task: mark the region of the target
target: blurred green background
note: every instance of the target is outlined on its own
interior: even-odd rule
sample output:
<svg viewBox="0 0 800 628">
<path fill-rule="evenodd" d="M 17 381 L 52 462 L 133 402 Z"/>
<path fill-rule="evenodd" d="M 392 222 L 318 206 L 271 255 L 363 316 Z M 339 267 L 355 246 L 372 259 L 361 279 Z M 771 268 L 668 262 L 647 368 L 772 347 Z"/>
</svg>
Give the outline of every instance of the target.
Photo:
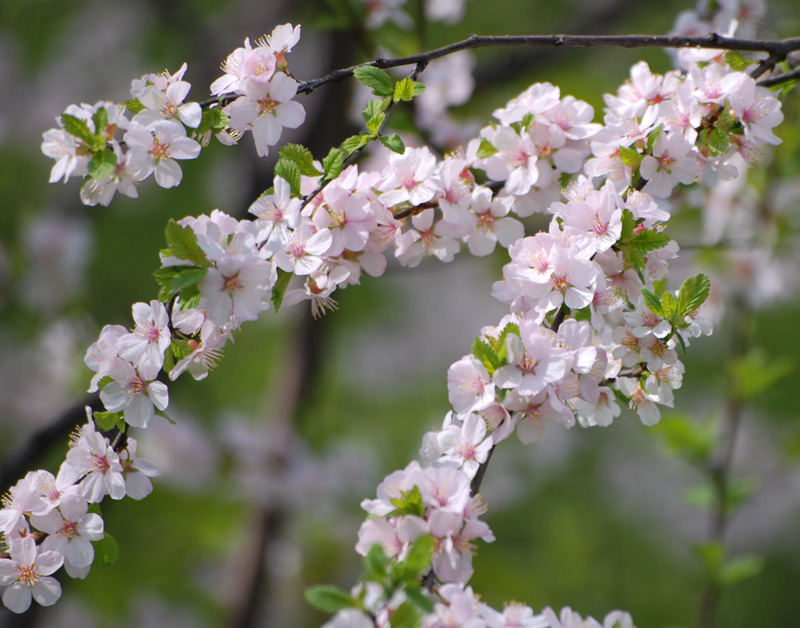
<svg viewBox="0 0 800 628">
<path fill-rule="evenodd" d="M 384 277 L 338 293 L 339 311 L 309 325 L 298 306 L 243 327 L 218 369 L 202 384 L 185 378 L 170 387 L 170 413 L 180 425 L 162 425 L 141 436 L 140 453 L 157 461 L 164 472 L 150 498 L 103 504 L 107 531 L 119 541 L 120 559 L 107 569 L 95 568 L 84 582 L 63 578 L 64 596 L 56 606 L 16 617 L 1 609 L 0 626 L 316 626 L 327 620 L 302 601 L 303 588 L 326 581 L 349 589 L 362 569 L 353 547 L 363 514 L 358 505 L 386 474 L 415 458 L 424 432 L 439 425 L 448 408 L 445 369 L 468 351 L 481 327 L 499 320 L 504 308 L 489 297 L 491 283 L 500 277 L 504 252 L 485 260 L 463 256 L 446 266 L 430 258 L 415 270 L 391 266 Z M 300 81 L 373 58 L 335 18 L 335 2 L 219 0 L 25 1 L 0 4 L 0 354 L 0 457 L 11 461 L 32 435 L 81 403 L 90 375 L 82 356 L 105 323 L 130 325 L 130 305 L 156 297 L 153 277 L 167 219 L 206 213 L 217 207 L 238 217 L 271 181 L 271 159 L 258 160 L 248 139 L 236 150 L 212 144 L 197 161 L 182 163 L 184 182 L 170 191 L 145 182 L 136 201 L 118 196 L 109 208 L 81 206 L 76 182 L 48 185 L 50 162 L 40 152 L 41 135 L 70 103 L 126 99 L 131 79 L 186 62 L 194 100 L 203 100 L 223 58 L 248 36 L 254 40 L 283 22 L 302 23 L 303 36 L 288 62 Z M 544 441 L 528 447 L 509 441 L 496 453 L 482 491 L 497 542 L 479 547 L 472 587 L 495 608 L 510 600 L 603 616 L 615 607 L 630 610 L 639 627 L 693 626 L 703 574 L 691 548 L 706 537 L 708 514 L 684 501 L 684 493 L 701 479 L 695 467 L 667 451 L 658 428 L 646 429 L 628 410 L 608 429 L 549 430 Z M 721 601 L 717 626 L 800 626 L 800 436 L 794 387 L 800 308 L 795 285 L 785 284 L 780 299 L 761 302 L 750 317 L 749 343 L 764 356 L 746 375 L 782 368 L 748 399 L 735 466 L 736 477 L 752 479 L 755 489 L 733 518 L 727 536 L 731 554 L 758 553 L 765 559 L 762 572 L 727 589 Z M 459 25 L 429 24 L 415 40 L 391 25 L 380 32 L 405 54 L 450 43 L 471 34 L 666 33 L 689 2 L 472 0 Z M 540 51 L 489 49 L 475 52 L 478 82 L 472 101 L 452 114 L 483 125 L 492 111 L 534 81 L 550 81 L 602 111 L 602 93 L 616 90 L 633 62 L 645 58 L 656 72 L 671 68 L 663 51 L 611 49 Z M 719 418 L 730 390 L 726 365 L 733 331 L 723 318 L 711 338 L 698 339 L 688 353 L 686 385 L 676 394 L 676 414 L 707 425 Z M 351 130 L 344 111 L 351 87 L 345 83 L 300 99 L 309 111 L 307 124 L 284 140 L 302 142 L 321 156 Z M 794 90 L 779 135 L 787 140 L 771 160 L 771 173 L 790 191 L 798 163 L 798 90 Z M 281 397 L 292 374 L 300 345 L 313 361 L 296 414 L 282 422 Z M 763 34 L 770 37 L 800 35 L 800 13 L 792 0 L 771 3 Z M 29 463 L 55 470 L 66 449 L 66 434 Z M 676 218 L 675 234 L 691 239 L 700 229 L 701 212 L 688 210 Z M 792 242 L 799 216 L 790 199 L 779 223 L 781 242 Z M 788 277 L 797 271 L 791 243 L 781 250 Z M 254 593 L 247 590 L 259 565 L 265 572 Z M 242 619 L 246 599 L 256 601 L 252 620 Z M 725 262 L 713 251 L 704 256 L 711 269 Z M 527 224 L 532 233 L 543 224 L 534 218 Z"/>
</svg>

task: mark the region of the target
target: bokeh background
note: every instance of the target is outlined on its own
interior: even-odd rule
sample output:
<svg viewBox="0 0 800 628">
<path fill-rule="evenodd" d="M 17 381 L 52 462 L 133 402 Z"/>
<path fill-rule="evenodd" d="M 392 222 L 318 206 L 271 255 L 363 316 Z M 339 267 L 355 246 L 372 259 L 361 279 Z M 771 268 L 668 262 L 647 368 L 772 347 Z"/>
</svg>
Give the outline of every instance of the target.
<svg viewBox="0 0 800 628">
<path fill-rule="evenodd" d="M 244 326 L 209 380 L 198 384 L 187 377 L 170 387 L 170 413 L 179 425 L 161 424 L 139 435 L 141 454 L 156 461 L 163 471 L 148 499 L 103 503 L 106 530 L 119 541 L 120 559 L 112 567 L 94 569 L 84 582 L 63 577 L 64 598 L 50 610 L 37 607 L 21 617 L 0 609 L 0 626 L 91 627 L 320 626 L 326 619 L 303 602 L 302 590 L 313 583 L 334 583 L 349 589 L 362 570 L 353 547 L 363 514 L 358 503 L 374 496 L 377 482 L 415 457 L 424 432 L 439 425 L 447 409 L 446 368 L 468 351 L 481 327 L 498 321 L 504 309 L 489 296 L 506 253 L 478 260 L 464 253 L 449 266 L 429 258 L 414 270 L 392 266 L 379 281 L 365 277 L 361 285 L 338 294 L 339 311 L 313 322 L 302 305 Z M 288 59 L 298 80 L 317 78 L 336 68 L 375 58 L 368 35 L 353 29 L 345 0 L 25 0 L 0 3 L 0 458 L 4 491 L 31 467 L 55 469 L 65 454 L 68 432 L 80 422 L 90 371 L 82 363 L 86 349 L 106 323 L 129 325 L 131 303 L 150 300 L 157 292 L 153 275 L 168 218 L 197 215 L 218 207 L 233 215 L 244 216 L 248 205 L 271 183 L 272 159 L 257 159 L 249 138 L 238 149 L 212 145 L 196 161 L 183 163 L 184 181 L 178 189 L 164 190 L 144 183 L 138 200 L 117 197 L 109 208 L 81 206 L 75 180 L 66 185 L 46 183 L 51 164 L 40 152 L 42 131 L 70 104 L 127 98 L 131 79 L 189 62 L 190 98 L 202 101 L 220 63 L 246 36 L 255 40 L 279 23 L 303 24 L 302 41 Z M 614 608 L 630 610 L 640 627 L 693 626 L 704 572 L 692 548 L 708 536 L 699 467 L 671 452 L 669 430 L 644 428 L 630 411 L 606 429 L 549 430 L 543 442 L 527 447 L 509 441 L 495 454 L 482 490 L 497 542 L 480 546 L 472 586 L 490 604 L 521 600 L 538 609 L 568 605 L 599 618 Z M 731 555 L 760 554 L 764 569 L 723 593 L 717 626 L 800 626 L 800 443 L 795 376 L 800 345 L 797 275 L 800 273 L 793 241 L 798 229 L 798 90 L 788 96 L 785 123 L 777 130 L 785 142 L 755 175 L 750 212 L 772 208 L 766 237 L 752 231 L 760 225 L 745 213 L 727 217 L 727 227 L 748 241 L 769 241 L 776 254 L 753 248 L 740 267 L 719 252 L 724 246 L 701 249 L 701 259 L 721 277 L 736 278 L 734 289 L 718 291 L 715 336 L 694 342 L 687 359 L 686 385 L 676 394 L 676 411 L 664 416 L 715 428 L 732 394 L 728 361 L 739 339 L 721 293 L 746 301 L 747 360 L 738 383 L 762 376 L 747 398 L 736 452 L 734 477 L 752 489 L 732 519 L 726 537 Z M 689 1 L 539 0 L 470 1 L 462 23 L 429 25 L 412 36 L 387 25 L 378 33 L 398 51 L 407 54 L 453 42 L 470 34 L 667 33 Z M 671 58 L 657 50 L 480 50 L 475 52 L 475 91 L 469 103 L 452 110 L 453 119 L 478 129 L 494 109 L 535 81 L 550 81 L 602 111 L 602 93 L 615 90 L 639 58 L 649 62 L 654 71 L 667 71 Z M 300 99 L 308 110 L 308 122 L 284 139 L 303 143 L 320 156 L 352 131 L 353 84 L 335 85 Z M 793 0 L 770 3 L 762 34 L 768 38 L 800 35 L 800 12 Z M 706 217 L 689 194 L 677 216 L 674 236 L 689 249 L 696 245 Z M 534 217 L 527 224 L 530 234 L 543 224 Z M 406 131 L 408 122 L 401 113 L 393 122 Z"/>
</svg>

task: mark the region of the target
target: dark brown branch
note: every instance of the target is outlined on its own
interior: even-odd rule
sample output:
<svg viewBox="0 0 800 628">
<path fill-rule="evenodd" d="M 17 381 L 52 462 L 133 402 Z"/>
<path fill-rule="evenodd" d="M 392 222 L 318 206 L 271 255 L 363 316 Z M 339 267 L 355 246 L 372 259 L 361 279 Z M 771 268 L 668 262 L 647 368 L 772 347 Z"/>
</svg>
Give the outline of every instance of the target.
<svg viewBox="0 0 800 628">
<path fill-rule="evenodd" d="M 712 33 L 706 36 L 699 37 L 652 35 L 543 35 L 521 36 L 490 36 L 472 35 L 467 39 L 421 54 L 391 59 L 378 58 L 371 62 L 334 71 L 322 78 L 304 82 L 298 87 L 298 93 L 310 93 L 319 87 L 349 78 L 357 67 L 370 66 L 386 69 L 424 63 L 464 50 L 488 47 L 535 47 L 568 48 L 618 47 L 627 48 L 703 48 L 749 52 L 763 52 L 778 58 L 785 58 L 789 52 L 800 50 L 800 37 L 780 40 L 755 40 L 731 38 Z"/>
<path fill-rule="evenodd" d="M 800 68 L 799 68 L 792 71 L 762 79 L 758 81 L 758 85 L 766 87 L 774 86 L 794 80 L 800 79 Z"/>
</svg>

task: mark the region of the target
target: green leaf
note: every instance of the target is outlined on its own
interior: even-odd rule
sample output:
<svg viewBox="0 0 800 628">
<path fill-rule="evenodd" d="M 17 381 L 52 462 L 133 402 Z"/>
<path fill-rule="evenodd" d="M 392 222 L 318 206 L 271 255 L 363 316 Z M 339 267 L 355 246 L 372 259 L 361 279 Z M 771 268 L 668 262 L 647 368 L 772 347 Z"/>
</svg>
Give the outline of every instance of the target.
<svg viewBox="0 0 800 628">
<path fill-rule="evenodd" d="M 426 572 L 430 569 L 433 556 L 434 546 L 434 542 L 433 537 L 429 534 L 424 534 L 417 538 L 411 547 L 405 562 L 406 567 L 413 573 L 415 578 L 421 573 Z"/>
<path fill-rule="evenodd" d="M 662 248 L 671 242 L 671 238 L 666 234 L 653 229 L 643 229 L 630 237 L 626 244 L 634 249 L 639 253 L 645 255 L 649 252 Z"/>
<path fill-rule="evenodd" d="M 108 127 L 108 112 L 104 106 L 100 106 L 93 115 L 92 119 L 95 129 L 95 140 L 94 144 L 97 150 L 102 149 L 106 144 L 105 134 Z"/>
<path fill-rule="evenodd" d="M 125 424 L 123 411 L 117 412 L 95 411 L 93 414 L 93 419 L 98 430 L 105 432 L 109 432 L 115 429 L 119 429 L 124 432 L 124 428 Z"/>
<path fill-rule="evenodd" d="M 153 274 L 160 287 L 159 294 L 159 300 L 166 303 L 171 300 L 174 295 L 179 292 L 181 293 L 181 303 L 183 304 L 186 298 L 192 297 L 192 294 L 189 289 L 197 286 L 198 282 L 207 274 L 207 268 L 198 268 L 195 266 L 188 266 L 182 265 L 178 266 L 167 267 L 156 270 Z"/>
<path fill-rule="evenodd" d="M 299 167 L 295 162 L 281 158 L 276 164 L 274 168 L 274 175 L 282 178 L 288 182 L 290 186 L 292 196 L 300 196 L 301 176 L 301 172 Z"/>
<path fill-rule="evenodd" d="M 715 435 L 710 422 L 699 422 L 686 415 L 671 414 L 673 415 L 663 417 L 659 424 L 652 429 L 664 440 L 666 446 L 672 453 L 690 460 L 696 464 L 701 465 L 707 461 L 714 449 L 716 441 Z"/>
<path fill-rule="evenodd" d="M 492 376 L 493 374 L 501 365 L 496 352 L 492 347 L 481 339 L 479 338 L 473 342 L 472 352 L 473 356 L 484 365 L 489 375 Z"/>
<path fill-rule="evenodd" d="M 177 223 L 174 219 L 170 219 L 165 230 L 165 236 L 168 246 L 166 249 L 162 249 L 161 254 L 165 257 L 175 257 L 181 260 L 188 261 L 199 267 L 206 268 L 211 266 L 211 262 L 207 259 L 205 254 L 198 243 L 196 233 L 188 226 L 183 226 Z"/>
<path fill-rule="evenodd" d="M 619 151 L 620 158 L 624 166 L 630 167 L 633 171 L 637 170 L 642 161 L 643 157 L 635 148 L 620 146 Z"/>
<path fill-rule="evenodd" d="M 229 121 L 229 117 L 220 107 L 204 108 L 200 124 L 194 132 L 198 135 L 203 135 L 207 133 L 218 133 L 223 131 L 227 128 Z"/>
<path fill-rule="evenodd" d="M 313 164 L 313 156 L 310 150 L 303 146 L 298 144 L 287 144 L 280 149 L 280 158 L 293 162 L 298 166 L 301 175 L 313 177 L 323 175 Z"/>
<path fill-rule="evenodd" d="M 394 85 L 393 98 L 394 102 L 407 101 L 411 101 L 415 94 L 415 82 L 407 77 L 399 81 Z"/>
<path fill-rule="evenodd" d="M 390 76 L 382 70 L 373 66 L 362 66 L 355 68 L 353 73 L 355 77 L 359 82 L 372 89 L 374 95 L 385 98 L 393 95 L 394 84 Z"/>
<path fill-rule="evenodd" d="M 277 271 L 278 277 L 276 282 L 272 289 L 271 300 L 276 313 L 280 310 L 284 296 L 290 281 L 293 276 L 293 273 L 278 268 Z"/>
<path fill-rule="evenodd" d="M 60 116 L 62 125 L 65 131 L 83 141 L 88 147 L 94 146 L 95 136 L 90 129 L 87 121 L 65 113 Z"/>
<path fill-rule="evenodd" d="M 368 102 L 367 106 L 362 113 L 362 117 L 365 119 L 367 128 L 371 136 L 376 136 L 386 117 L 384 110 L 382 101 L 373 99 Z"/>
<path fill-rule="evenodd" d="M 486 138 L 481 138 L 481 141 L 478 150 L 476 154 L 477 158 L 482 159 L 486 159 L 498 153 L 498 151 Z"/>
<path fill-rule="evenodd" d="M 687 316 L 700 309 L 708 297 L 710 290 L 710 281 L 706 275 L 699 273 L 687 278 L 682 284 L 678 295 L 679 311 L 682 316 Z"/>
<path fill-rule="evenodd" d="M 725 61 L 733 70 L 738 72 L 745 71 L 753 62 L 744 58 L 741 53 L 734 51 L 726 51 L 724 54 Z"/>
<path fill-rule="evenodd" d="M 103 538 L 97 541 L 92 542 L 95 552 L 94 559 L 92 565 L 94 566 L 107 567 L 115 563 L 119 557 L 119 546 L 113 537 L 106 531 Z"/>
<path fill-rule="evenodd" d="M 425 91 L 426 87 L 423 83 L 415 81 L 413 83 L 413 96 L 415 97 L 421 94 Z"/>
<path fill-rule="evenodd" d="M 379 138 L 381 143 L 386 147 L 396 153 L 401 154 L 405 153 L 405 147 L 404 143 L 398 134 L 395 133 L 389 136 L 383 136 Z"/>
<path fill-rule="evenodd" d="M 125 107 L 130 113 L 134 115 L 140 112 L 145 110 L 147 108 L 136 98 L 133 99 L 124 100 L 123 103 Z M 205 110 L 204 115 L 205 117 Z"/>
<path fill-rule="evenodd" d="M 652 154 L 654 146 L 659 136 L 664 128 L 664 124 L 660 124 L 648 135 L 647 144 L 647 153 Z"/>
<path fill-rule="evenodd" d="M 431 613 L 434 611 L 435 607 L 433 600 L 421 590 L 419 588 L 408 586 L 405 590 L 406 598 L 424 613 Z"/>
<path fill-rule="evenodd" d="M 661 299 L 653 292 L 646 288 L 642 288 L 641 292 L 644 298 L 645 303 L 651 312 L 659 316 L 663 316 L 663 310 L 661 304 Z"/>
<path fill-rule="evenodd" d="M 342 173 L 345 153 L 341 148 L 332 148 L 323 160 L 324 175 L 326 179 L 334 179 Z"/>
<path fill-rule="evenodd" d="M 789 357 L 773 358 L 769 357 L 763 350 L 755 349 L 743 357 L 733 362 L 730 366 L 730 373 L 733 379 L 734 389 L 736 393 L 742 400 L 747 401 L 768 390 L 778 382 L 795 371 L 795 362 Z"/>
<path fill-rule="evenodd" d="M 406 599 L 391 615 L 390 622 L 391 628 L 419 628 L 422 624 L 422 615 L 416 606 Z"/>
<path fill-rule="evenodd" d="M 710 150 L 712 155 L 716 155 L 725 154 L 728 150 L 730 146 L 729 132 L 718 126 L 717 126 L 708 134 L 706 143 Z"/>
<path fill-rule="evenodd" d="M 392 498 L 391 502 L 396 508 L 393 516 L 414 515 L 424 518 L 426 509 L 424 505 L 419 487 L 415 486 L 408 491 L 401 491 L 401 498 Z"/>
<path fill-rule="evenodd" d="M 389 567 L 392 562 L 386 555 L 385 551 L 380 543 L 376 543 L 370 549 L 365 558 L 365 562 L 368 572 L 367 577 L 373 581 L 382 582 L 388 573 Z"/>
<path fill-rule="evenodd" d="M 94 153 L 88 164 L 88 172 L 91 177 L 99 181 L 103 180 L 112 175 L 116 169 L 117 163 L 117 157 L 113 150 L 107 149 L 103 149 Z"/>
<path fill-rule="evenodd" d="M 359 608 L 359 603 L 350 594 L 343 590 L 332 585 L 319 585 L 307 588 L 304 592 L 304 596 L 307 602 L 312 606 L 324 612 L 333 613 L 346 608 Z"/>
<path fill-rule="evenodd" d="M 371 136 L 362 133 L 358 135 L 349 137 L 342 142 L 341 148 L 347 156 L 348 156 L 365 145 L 372 139 Z"/>
<path fill-rule="evenodd" d="M 723 566 L 719 572 L 719 583 L 723 585 L 729 585 L 757 575 L 763 570 L 764 565 L 764 561 L 762 557 L 757 555 L 743 555 L 731 560 Z"/>
<path fill-rule="evenodd" d="M 716 577 L 725 559 L 725 550 L 722 544 L 718 542 L 710 542 L 697 545 L 693 549 L 700 560 L 706 572 L 712 579 L 716 580 Z"/>
</svg>

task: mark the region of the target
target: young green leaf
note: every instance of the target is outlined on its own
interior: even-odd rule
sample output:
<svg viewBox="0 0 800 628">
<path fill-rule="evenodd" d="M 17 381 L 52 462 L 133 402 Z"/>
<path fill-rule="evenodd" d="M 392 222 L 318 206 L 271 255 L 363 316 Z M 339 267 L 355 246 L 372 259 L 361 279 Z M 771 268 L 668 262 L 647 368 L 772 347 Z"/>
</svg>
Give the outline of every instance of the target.
<svg viewBox="0 0 800 628">
<path fill-rule="evenodd" d="M 396 83 L 394 86 L 393 98 L 394 102 L 407 101 L 411 101 L 415 94 L 415 82 L 410 79 L 411 78 L 406 77 Z"/>
<path fill-rule="evenodd" d="M 92 542 L 95 554 L 92 566 L 108 567 L 117 561 L 119 557 L 119 546 L 113 537 L 106 531 L 103 538 L 97 541 Z"/>
<path fill-rule="evenodd" d="M 492 347 L 479 338 L 474 341 L 472 349 L 472 353 L 475 358 L 482 363 L 487 370 L 488 374 L 491 376 L 501 365 L 496 352 Z"/>
<path fill-rule="evenodd" d="M 280 149 L 280 159 L 285 159 L 294 163 L 298 166 L 301 175 L 313 177 L 323 175 L 313 164 L 313 156 L 310 150 L 303 146 L 298 144 L 287 144 Z"/>
<path fill-rule="evenodd" d="M 319 585 L 307 588 L 304 592 L 304 597 L 309 604 L 319 610 L 330 613 L 334 613 L 342 609 L 359 607 L 358 601 L 345 591 L 332 585 Z"/>
<path fill-rule="evenodd" d="M 410 549 L 406 560 L 404 561 L 408 569 L 416 576 L 430 569 L 433 556 L 434 546 L 434 542 L 433 537 L 429 534 L 424 534 L 417 538 Z"/>
<path fill-rule="evenodd" d="M 199 267 L 210 267 L 211 263 L 207 258 L 201 247 L 198 244 L 196 235 L 191 227 L 179 225 L 174 219 L 170 219 L 165 229 L 165 236 L 168 246 L 166 249 L 162 249 L 161 254 L 165 257 L 175 257 L 179 259 L 188 261 Z"/>
<path fill-rule="evenodd" d="M 109 432 L 115 429 L 120 429 L 125 432 L 124 428 L 125 424 L 123 412 L 117 412 L 95 411 L 92 416 L 97 429 L 103 432 Z"/>
<path fill-rule="evenodd" d="M 282 304 L 283 298 L 288 287 L 290 281 L 293 276 L 293 273 L 278 268 L 277 271 L 278 277 L 276 282 L 272 289 L 271 300 L 276 312 L 278 312 Z"/>
<path fill-rule="evenodd" d="M 422 624 L 422 615 L 416 606 L 406 599 L 391 615 L 390 622 L 391 628 L 420 628 Z"/>
<path fill-rule="evenodd" d="M 395 506 L 396 510 L 395 512 L 396 516 L 409 515 L 414 515 L 421 517 L 425 517 L 425 508 L 419 487 L 415 486 L 407 491 L 401 491 L 401 498 L 391 498 L 391 503 Z"/>
<path fill-rule="evenodd" d="M 282 178 L 288 182 L 290 186 L 292 196 L 300 196 L 301 176 L 301 171 L 299 167 L 295 162 L 281 158 L 276 164 L 274 168 L 274 174 Z"/>
<path fill-rule="evenodd" d="M 734 51 L 726 51 L 724 54 L 725 61 L 734 71 L 739 72 L 745 71 L 753 62 L 744 58 L 741 53 Z"/>
<path fill-rule="evenodd" d="M 141 112 L 147 108 L 136 98 L 133 99 L 124 100 L 123 103 L 125 107 L 130 113 L 134 115 Z M 204 113 L 205 116 L 205 110 Z"/>
<path fill-rule="evenodd" d="M 91 158 L 88 165 L 88 172 L 91 177 L 99 181 L 103 180 L 110 176 L 114 173 L 117 163 L 117 157 L 113 150 L 107 149 L 103 149 L 94 153 Z"/>
<path fill-rule="evenodd" d="M 362 117 L 365 119 L 367 128 L 371 136 L 375 136 L 381 127 L 386 117 L 382 101 L 373 99 L 368 102 L 367 106 L 362 113 Z"/>
<path fill-rule="evenodd" d="M 630 167 L 633 171 L 637 170 L 644 156 L 638 152 L 635 148 L 620 146 L 619 151 L 620 158 L 624 166 Z"/>
<path fill-rule="evenodd" d="M 344 140 L 341 145 L 341 148 L 347 156 L 351 155 L 352 153 L 366 145 L 372 138 L 368 135 L 363 133 L 358 135 L 352 136 Z"/>
<path fill-rule="evenodd" d="M 387 73 L 380 69 L 373 66 L 362 66 L 355 68 L 353 73 L 355 78 L 361 83 L 373 90 L 373 94 L 382 98 L 392 96 L 394 87 L 393 81 Z"/>
<path fill-rule="evenodd" d="M 486 159 L 498 153 L 498 150 L 486 139 L 482 137 L 476 156 L 480 159 Z"/>
<path fill-rule="evenodd" d="M 383 136 L 379 138 L 381 143 L 386 147 L 396 153 L 401 154 L 405 153 L 405 147 L 404 143 L 398 134 L 395 133 L 389 136 Z"/>
<path fill-rule="evenodd" d="M 65 131 L 83 141 L 87 146 L 92 147 L 95 140 L 95 136 L 90 129 L 87 121 L 65 113 L 60 116 L 62 125 Z"/>
<path fill-rule="evenodd" d="M 686 316 L 698 310 L 704 303 L 708 297 L 710 290 L 710 281 L 706 275 L 699 273 L 689 277 L 682 284 L 678 295 L 679 309 L 682 316 Z"/>
<path fill-rule="evenodd" d="M 344 157 L 345 155 L 343 150 L 339 148 L 332 148 L 323 160 L 324 175 L 326 179 L 333 179 L 339 176 L 343 169 Z"/>
<path fill-rule="evenodd" d="M 653 292 L 646 288 L 642 288 L 641 290 L 645 303 L 652 313 L 663 317 L 663 311 L 660 298 Z"/>
<path fill-rule="evenodd" d="M 407 586 L 405 589 L 406 598 L 424 613 L 431 613 L 434 611 L 435 607 L 433 600 L 420 589 L 412 586 Z"/>
</svg>

